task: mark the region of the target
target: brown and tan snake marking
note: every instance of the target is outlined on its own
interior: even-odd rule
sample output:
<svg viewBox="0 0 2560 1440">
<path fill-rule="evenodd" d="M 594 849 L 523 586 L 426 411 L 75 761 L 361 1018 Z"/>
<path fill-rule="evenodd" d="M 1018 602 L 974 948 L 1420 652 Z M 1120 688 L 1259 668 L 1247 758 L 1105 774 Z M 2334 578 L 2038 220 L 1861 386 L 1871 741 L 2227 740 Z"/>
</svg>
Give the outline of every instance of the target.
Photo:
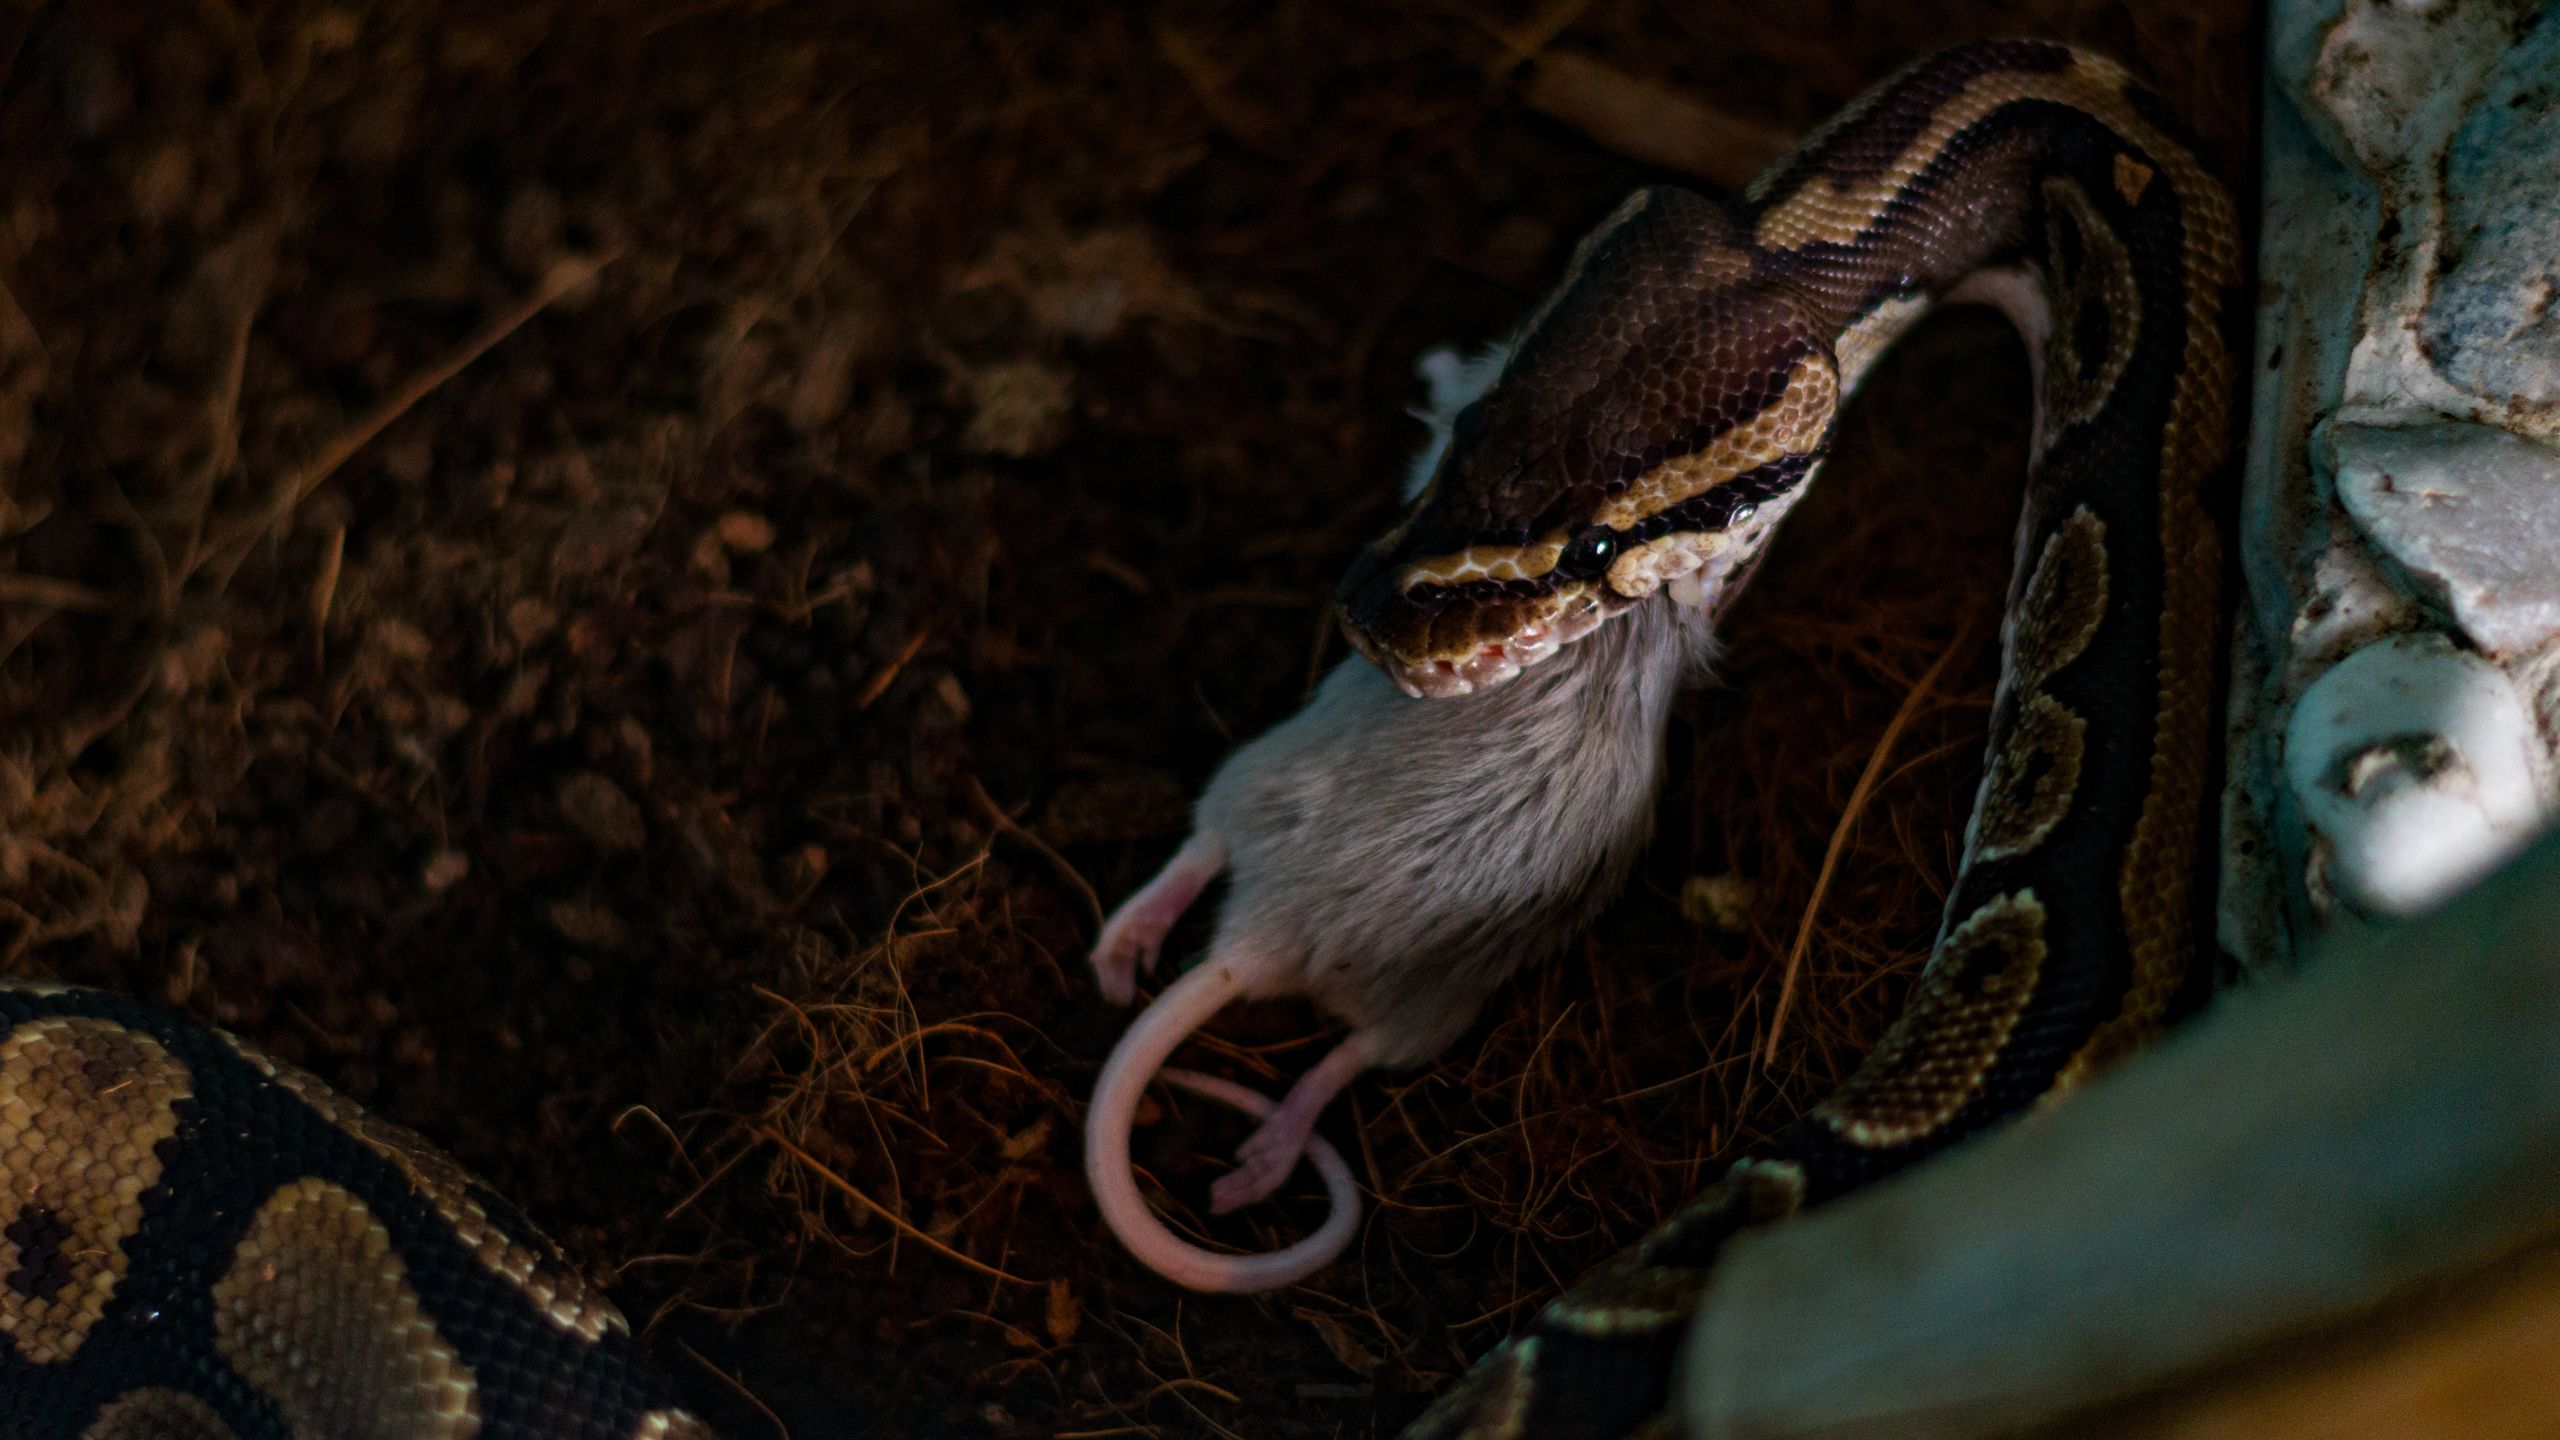
<svg viewBox="0 0 2560 1440">
<path fill-rule="evenodd" d="M 2039 362 L 2038 458 L 2028 489 L 1985 778 L 1939 941 L 1901 1019 L 1841 1089 L 1642 1242 L 1561 1296 L 1407 1432 L 1408 1440 L 1604 1437 L 1659 1431 L 1673 1349 L 1725 1238 L 1872 1181 L 2066 1092 L 2154 1032 L 2197 971 L 2189 883 L 2200 834 L 2218 615 L 2219 547 L 2203 501 L 2228 451 L 2230 359 L 2218 325 L 2239 257 L 2228 199 L 2178 138 L 2160 103 L 2112 63 L 2050 43 L 1967 44 L 1919 63 L 1858 101 L 1726 208 L 1670 189 L 1640 193 L 1587 243 L 1403 522 L 1364 553 L 1340 592 L 1354 644 L 1416 694 L 1455 695 L 1503 683 L 1672 585 L 1718 591 L 1739 575 L 1826 453 L 1837 400 L 1893 336 L 1939 299 L 1988 299 L 2012 313 Z"/>
<path fill-rule="evenodd" d="M 710 1428 L 675 1404 L 619 1315 L 520 1214 L 426 1142 L 230 1037 L 100 992 L 0 979 L 0 1438 L 32 1440 L 713 1440 Z"/>
</svg>

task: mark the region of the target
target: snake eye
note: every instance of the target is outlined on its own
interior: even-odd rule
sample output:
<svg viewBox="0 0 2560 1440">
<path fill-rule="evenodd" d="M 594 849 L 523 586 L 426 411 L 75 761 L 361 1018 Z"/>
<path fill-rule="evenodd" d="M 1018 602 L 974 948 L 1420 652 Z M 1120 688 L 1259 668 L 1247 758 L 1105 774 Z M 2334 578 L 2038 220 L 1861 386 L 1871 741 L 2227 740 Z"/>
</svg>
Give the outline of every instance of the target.
<svg viewBox="0 0 2560 1440">
<path fill-rule="evenodd" d="M 1585 530 L 1567 544 L 1556 565 L 1557 572 L 1568 578 L 1589 578 L 1605 570 L 1618 551 L 1618 534 L 1607 525 L 1596 525 Z"/>
</svg>

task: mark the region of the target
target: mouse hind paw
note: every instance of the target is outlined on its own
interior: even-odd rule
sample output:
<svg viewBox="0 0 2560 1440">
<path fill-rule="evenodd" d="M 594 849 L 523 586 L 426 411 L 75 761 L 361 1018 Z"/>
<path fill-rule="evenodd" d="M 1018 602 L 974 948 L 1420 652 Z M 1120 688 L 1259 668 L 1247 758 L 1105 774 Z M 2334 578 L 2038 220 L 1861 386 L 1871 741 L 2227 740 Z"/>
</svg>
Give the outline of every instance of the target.
<svg viewBox="0 0 2560 1440">
<path fill-rule="evenodd" d="M 1312 1131 L 1310 1126 L 1285 1128 L 1273 1123 L 1264 1123 L 1238 1148 L 1236 1168 L 1214 1182 L 1210 1190 L 1210 1207 L 1213 1214 L 1226 1214 L 1266 1198 L 1279 1188 L 1305 1152 Z"/>
<path fill-rule="evenodd" d="M 1212 1214 L 1224 1214 L 1265 1198 L 1276 1191 L 1308 1149 L 1317 1119 L 1333 1099 L 1371 1062 L 1372 1044 L 1366 1032 L 1355 1031 L 1302 1076 L 1237 1151 L 1237 1168 L 1213 1183 L 1210 1194 Z"/>
</svg>

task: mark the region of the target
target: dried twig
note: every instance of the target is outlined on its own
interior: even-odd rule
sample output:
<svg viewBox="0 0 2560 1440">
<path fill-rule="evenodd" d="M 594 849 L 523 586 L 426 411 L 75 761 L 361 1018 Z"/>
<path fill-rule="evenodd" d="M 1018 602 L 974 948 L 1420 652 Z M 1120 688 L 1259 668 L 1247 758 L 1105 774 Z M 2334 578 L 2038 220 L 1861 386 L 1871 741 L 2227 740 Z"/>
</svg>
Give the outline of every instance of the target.
<svg viewBox="0 0 2560 1440">
<path fill-rule="evenodd" d="M 790 1440 L 791 1432 L 780 1416 L 748 1387 L 740 1377 L 714 1363 L 697 1348 L 680 1337 L 673 1342 L 702 1368 L 720 1380 L 734 1393 L 755 1407 L 783 1440 Z"/>
<path fill-rule="evenodd" d="M 564 260 L 552 266 L 537 288 L 477 330 L 441 360 L 408 378 L 329 440 L 312 457 L 276 482 L 265 504 L 217 528 L 187 568 L 189 573 L 211 560 L 223 561 L 222 585 L 255 543 L 289 518 L 294 510 L 354 455 L 418 403 L 562 297 L 585 284 L 617 257 L 612 255 Z"/>
<path fill-rule="evenodd" d="M 1531 107 L 1582 132 L 1601 146 L 1639 161 L 1688 174 L 1726 189 L 1741 186 L 1791 147 L 1794 138 L 1788 132 L 1715 109 L 1692 96 L 1578 53 L 1559 52 L 1538 58 L 1531 67 L 1523 97 Z"/>
<path fill-rule="evenodd" d="M 16 572 L 0 572 L 0 603 L 20 604 L 85 613 L 103 613 L 112 607 L 109 597 L 94 588 L 54 577 Z"/>
<path fill-rule="evenodd" d="M 830 1185 L 913 1240 L 966 1267 L 1010 1284 L 1041 1285 L 1045 1282 L 1026 1279 L 980 1261 L 929 1234 L 894 1211 L 872 1200 L 867 1194 L 770 1125 L 756 1127 L 756 1136 L 776 1146 Z"/>
<path fill-rule="evenodd" d="M 895 657 L 868 680 L 854 700 L 856 713 L 866 710 L 880 699 L 902 670 L 920 651 L 929 636 L 929 630 L 919 627 Z"/>
<path fill-rule="evenodd" d="M 1098 926 L 1105 920 L 1105 910 L 1095 889 L 1065 857 L 1034 832 L 1022 825 L 996 803 L 973 774 L 966 779 L 971 793 L 983 811 L 1000 832 L 1010 834 L 1018 838 L 1049 862 L 1061 876 L 1072 884 L 1085 900 Z"/>
</svg>

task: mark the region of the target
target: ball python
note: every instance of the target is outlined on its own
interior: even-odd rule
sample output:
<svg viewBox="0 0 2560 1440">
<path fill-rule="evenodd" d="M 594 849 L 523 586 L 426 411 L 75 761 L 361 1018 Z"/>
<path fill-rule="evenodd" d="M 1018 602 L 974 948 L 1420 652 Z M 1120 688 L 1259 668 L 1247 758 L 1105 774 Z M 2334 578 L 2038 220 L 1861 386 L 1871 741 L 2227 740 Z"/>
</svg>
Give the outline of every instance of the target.
<svg viewBox="0 0 2560 1440">
<path fill-rule="evenodd" d="M 1902 1015 L 1841 1087 L 1634 1247 L 1585 1278 L 1492 1352 L 1405 1433 L 1409 1440 L 1495 1440 L 1664 1433 L 1672 1353 L 1726 1238 L 1874 1181 L 2071 1090 L 2147 1038 L 2202 981 L 2191 887 L 2201 842 L 2220 616 L 2221 552 L 2206 500 L 2229 455 L 2231 358 L 2219 326 L 2240 262 L 2231 208 L 2160 101 L 2112 62 L 2056 43 L 1968 43 L 1916 63 L 1854 102 L 1725 206 L 1670 187 L 1641 190 L 1581 245 L 1485 397 L 1460 415 L 1446 457 L 1398 523 L 1360 555 L 1339 588 L 1341 618 L 1354 646 L 1415 694 L 1449 698 L 1500 685 L 1669 590 L 1736 585 L 1825 457 L 1841 401 L 1890 341 L 1940 301 L 1988 301 L 2010 314 L 2036 363 L 2038 416 L 1985 769 L 1942 927 Z"/>
<path fill-rule="evenodd" d="M 713 1431 L 677 1404 L 617 1312 L 518 1211 L 412 1132 L 371 1115 L 318 1080 L 229 1036 L 103 992 L 0 979 L 0 1440 L 713 1440 Z"/>
</svg>

